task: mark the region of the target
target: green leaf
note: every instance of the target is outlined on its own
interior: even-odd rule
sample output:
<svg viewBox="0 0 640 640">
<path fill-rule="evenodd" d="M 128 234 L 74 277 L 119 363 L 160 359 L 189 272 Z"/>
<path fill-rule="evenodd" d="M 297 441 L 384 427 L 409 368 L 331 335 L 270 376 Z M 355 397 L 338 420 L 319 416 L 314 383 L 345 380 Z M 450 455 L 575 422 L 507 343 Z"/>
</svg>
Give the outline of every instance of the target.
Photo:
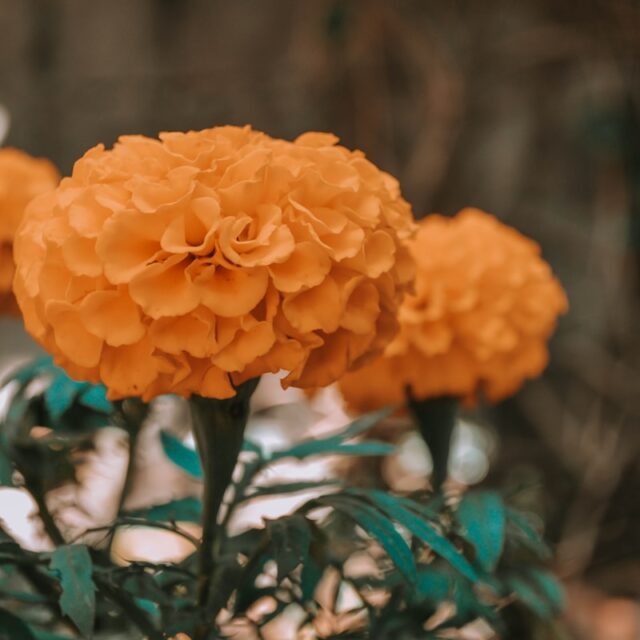
<svg viewBox="0 0 640 640">
<path fill-rule="evenodd" d="M 166 455 L 172 462 L 194 478 L 199 479 L 203 479 L 203 472 L 200 459 L 197 451 L 185 445 L 175 436 L 163 430 L 160 434 L 162 447 Z"/>
<path fill-rule="evenodd" d="M 504 544 L 505 534 L 505 511 L 503 501 L 497 493 L 488 491 L 468 493 L 464 496 L 457 510 L 457 518 L 463 529 L 461 533 L 462 537 L 472 544 L 476 550 L 476 558 L 478 563 L 483 570 L 489 573 L 495 569 L 501 556 Z"/>
<path fill-rule="evenodd" d="M 429 567 L 428 569 L 421 569 L 418 574 L 416 586 L 412 596 L 418 602 L 428 602 L 437 605 L 448 599 L 451 599 L 452 593 L 452 578 L 449 572 L 439 569 Z"/>
<path fill-rule="evenodd" d="M 13 486 L 13 464 L 9 455 L 6 440 L 3 434 L 0 433 L 0 486 L 4 486 L 9 487 Z"/>
<path fill-rule="evenodd" d="M 511 508 L 507 508 L 506 511 L 507 520 L 511 527 L 517 534 L 519 540 L 542 559 L 549 559 L 552 555 L 551 551 L 538 532 L 525 514 Z"/>
<path fill-rule="evenodd" d="M 39 629 L 31 625 L 31 630 L 36 640 L 73 640 L 75 639 L 69 636 L 65 636 L 58 634 Z"/>
<path fill-rule="evenodd" d="M 310 555 L 303 567 L 301 575 L 301 580 L 302 602 L 308 602 L 313 599 L 316 589 L 324 573 L 323 569 L 317 561 Z"/>
<path fill-rule="evenodd" d="M 152 507 L 124 513 L 122 516 L 140 518 L 158 522 L 174 522 L 179 521 L 200 523 L 202 515 L 202 503 L 198 498 L 192 497 L 187 497 L 166 503 L 152 506 Z"/>
<path fill-rule="evenodd" d="M 253 487 L 252 492 L 244 495 L 238 499 L 238 503 L 269 496 L 280 495 L 292 493 L 303 492 L 315 489 L 330 486 L 338 486 L 340 481 L 332 479 L 318 481 L 303 481 L 287 483 L 276 483 L 271 485 L 263 486 Z"/>
<path fill-rule="evenodd" d="M 264 453 L 261 447 L 257 444 L 251 440 L 245 439 L 243 442 L 242 451 L 250 452 L 256 454 L 261 460 L 264 456 Z"/>
<path fill-rule="evenodd" d="M 363 415 L 348 425 L 344 431 L 340 434 L 341 440 L 346 440 L 352 438 L 365 432 L 372 428 L 382 420 L 388 417 L 395 409 L 394 407 L 386 407 L 379 410 Z"/>
<path fill-rule="evenodd" d="M 69 408 L 70 409 L 78 395 L 86 385 L 86 383 L 79 383 L 60 372 L 45 390 L 45 405 L 50 416 L 54 422 L 59 421 Z"/>
<path fill-rule="evenodd" d="M 83 545 L 66 545 L 56 549 L 51 556 L 50 568 L 59 578 L 61 587 L 60 606 L 62 613 L 70 618 L 84 636 L 91 637 L 93 630 L 96 605 L 95 588 L 92 578 L 92 561 L 87 547 Z"/>
<path fill-rule="evenodd" d="M 552 607 L 538 590 L 524 577 L 517 575 L 513 575 L 506 578 L 505 582 L 521 602 L 542 619 L 547 619 L 552 617 L 554 612 Z"/>
<path fill-rule="evenodd" d="M 361 491 L 357 489 L 349 489 L 345 492 L 357 495 L 359 494 L 369 499 L 372 503 L 389 517 L 403 526 L 432 549 L 435 554 L 441 557 L 457 570 L 471 581 L 476 582 L 480 579 L 478 574 L 468 561 L 449 540 L 423 517 L 417 515 L 405 506 L 406 498 L 402 501 L 382 491 L 376 490 Z"/>
<path fill-rule="evenodd" d="M 274 557 L 277 567 L 277 578 L 279 582 L 292 573 L 299 564 L 305 565 L 308 555 L 312 537 L 308 521 L 303 515 L 296 514 L 277 519 L 266 521 L 266 528 L 270 537 L 274 552 Z"/>
<path fill-rule="evenodd" d="M 4 609 L 0 609 L 0 640 L 37 640 L 27 624 L 15 615 Z"/>
<path fill-rule="evenodd" d="M 561 585 L 552 573 L 532 567 L 526 570 L 527 576 L 531 582 L 546 599 L 556 613 L 560 612 L 564 607 L 565 596 Z"/>
<path fill-rule="evenodd" d="M 395 449 L 388 444 L 375 441 L 358 443 L 348 445 L 344 442 L 368 430 L 392 412 L 393 408 L 384 408 L 384 409 L 368 414 L 357 419 L 340 432 L 323 438 L 304 440 L 288 449 L 272 453 L 271 460 L 276 460 L 289 457 L 301 459 L 313 455 L 339 454 L 364 455 L 386 455 Z M 371 444 L 371 447 L 360 447 L 360 445 Z"/>
<path fill-rule="evenodd" d="M 111 414 L 113 412 L 114 408 L 113 404 L 107 398 L 107 391 L 105 386 L 100 384 L 96 385 L 93 384 L 86 387 L 81 393 L 77 401 L 84 406 L 93 410 L 99 413 Z"/>
<path fill-rule="evenodd" d="M 276 460 L 291 457 L 299 459 L 303 459 L 307 457 L 319 455 L 349 455 L 372 456 L 382 456 L 387 455 L 395 451 L 395 447 L 386 443 L 372 440 L 355 443 L 337 443 L 332 441 L 320 440 L 306 441 L 285 451 L 272 453 L 271 460 Z"/>
<path fill-rule="evenodd" d="M 17 370 L 11 377 L 10 379 L 18 382 L 22 386 L 26 385 L 37 376 L 49 371 L 55 371 L 56 368 L 51 357 L 49 355 L 41 358 L 36 359 Z"/>
<path fill-rule="evenodd" d="M 417 571 L 413 555 L 408 544 L 385 515 L 362 500 L 341 494 L 333 496 L 324 496 L 317 501 L 327 504 L 340 511 L 354 521 L 381 544 L 394 564 L 410 584 L 415 584 L 417 577 Z"/>
</svg>

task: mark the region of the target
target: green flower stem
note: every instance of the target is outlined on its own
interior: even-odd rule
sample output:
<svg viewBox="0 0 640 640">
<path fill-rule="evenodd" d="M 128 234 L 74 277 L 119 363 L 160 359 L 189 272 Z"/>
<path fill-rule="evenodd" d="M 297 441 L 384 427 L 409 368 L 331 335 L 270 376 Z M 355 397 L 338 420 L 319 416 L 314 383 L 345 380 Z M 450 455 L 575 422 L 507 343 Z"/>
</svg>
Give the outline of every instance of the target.
<svg viewBox="0 0 640 640">
<path fill-rule="evenodd" d="M 126 431 L 129 439 L 128 444 L 128 458 L 123 485 L 120 493 L 116 513 L 116 519 L 119 517 L 123 510 L 126 499 L 130 491 L 135 469 L 136 451 L 139 434 L 143 424 L 149 413 L 150 407 L 138 398 L 127 398 L 127 399 L 115 402 L 115 418 L 118 425 Z M 109 537 L 107 551 L 110 551 L 113 542 L 115 531 L 115 527 Z"/>
<path fill-rule="evenodd" d="M 409 388 L 407 394 L 407 404 L 413 416 L 422 437 L 430 450 L 433 462 L 432 483 L 434 491 L 440 491 L 448 475 L 448 465 L 449 461 L 452 435 L 456 420 L 458 408 L 458 397 L 446 396 L 421 400 L 414 397 Z"/>
<path fill-rule="evenodd" d="M 232 398 L 221 400 L 192 396 L 189 402 L 195 439 L 202 463 L 204 478 L 203 511 L 203 528 L 198 585 L 198 600 L 200 607 L 206 610 L 211 599 L 211 586 L 220 550 L 220 528 L 218 524 L 218 515 L 226 490 L 230 483 L 242 446 L 246 424 L 248 419 L 250 398 L 257 385 L 258 379 L 253 379 L 236 388 L 237 394 Z M 206 638 L 208 631 L 204 625 L 195 638 Z"/>
</svg>

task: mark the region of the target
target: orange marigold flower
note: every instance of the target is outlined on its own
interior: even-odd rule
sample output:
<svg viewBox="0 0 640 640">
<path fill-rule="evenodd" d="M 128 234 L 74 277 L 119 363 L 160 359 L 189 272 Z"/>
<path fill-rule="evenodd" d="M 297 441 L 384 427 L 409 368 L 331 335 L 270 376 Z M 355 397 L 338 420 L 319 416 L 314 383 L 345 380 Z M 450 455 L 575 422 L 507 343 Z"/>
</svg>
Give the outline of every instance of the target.
<svg viewBox="0 0 640 640">
<path fill-rule="evenodd" d="M 459 396 L 471 404 L 481 395 L 494 402 L 515 393 L 525 380 L 539 375 L 548 362 L 547 340 L 555 328 L 558 315 L 565 312 L 568 306 L 564 291 L 548 265 L 541 257 L 539 245 L 489 215 L 476 209 L 465 209 L 452 219 L 433 214 L 422 220 L 410 247 L 417 264 L 415 292 L 405 298 L 399 313 L 401 330 L 380 358 L 356 372 L 345 375 L 340 382 L 341 392 L 352 409 L 364 412 L 389 404 L 402 403 L 408 385 L 416 397 L 422 399 L 441 396 Z"/>
<path fill-rule="evenodd" d="M 112 399 L 135 395 L 148 399 L 163 393 L 224 398 L 235 394 L 233 385 L 266 372 L 289 371 L 283 384 L 307 387 L 327 385 L 374 353 L 380 353 L 397 332 L 397 305 L 413 278 L 414 265 L 402 239 L 414 231 L 409 205 L 402 199 L 397 181 L 368 162 L 362 153 L 337 146 L 337 137 L 309 132 L 293 142 L 275 139 L 246 127 L 219 127 L 197 132 L 160 134 L 160 140 L 137 136 L 123 136 L 111 151 L 100 145 L 86 152 L 57 190 L 31 203 L 16 241 L 16 293 L 28 330 L 74 378 L 105 382 Z"/>
<path fill-rule="evenodd" d="M 14 275 L 13 246 L 14 236 L 26 207 L 33 198 L 55 187 L 59 179 L 58 171 L 48 160 L 34 158 L 22 151 L 11 148 L 2 148 L 0 152 L 0 314 L 19 314 L 12 290 L 12 283 Z"/>
</svg>

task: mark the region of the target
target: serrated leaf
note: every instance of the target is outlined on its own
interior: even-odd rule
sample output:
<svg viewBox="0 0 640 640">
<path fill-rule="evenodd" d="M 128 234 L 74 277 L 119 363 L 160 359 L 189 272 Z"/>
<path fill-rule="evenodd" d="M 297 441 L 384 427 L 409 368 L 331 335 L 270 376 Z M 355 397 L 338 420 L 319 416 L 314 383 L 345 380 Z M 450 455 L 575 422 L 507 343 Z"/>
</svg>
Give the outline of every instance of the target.
<svg viewBox="0 0 640 640">
<path fill-rule="evenodd" d="M 52 420 L 55 422 L 59 421 L 66 412 L 70 409 L 79 393 L 84 389 L 87 383 L 79 383 L 60 372 L 52 381 L 45 391 L 45 405 Z"/>
<path fill-rule="evenodd" d="M 315 489 L 331 486 L 339 485 L 339 480 L 324 480 L 322 481 L 303 481 L 287 483 L 276 483 L 271 485 L 254 487 L 251 493 L 243 495 L 237 502 L 239 503 L 244 502 L 258 498 L 309 491 Z"/>
<path fill-rule="evenodd" d="M 50 564 L 50 570 L 58 576 L 61 588 L 61 593 L 59 602 L 62 613 L 70 618 L 84 636 L 92 637 L 96 609 L 95 588 L 92 578 L 93 564 L 87 547 L 83 545 L 66 545 L 58 548 L 52 553 Z"/>
<path fill-rule="evenodd" d="M 413 555 L 407 543 L 387 517 L 365 502 L 346 495 L 337 495 L 333 496 L 324 496 L 317 501 L 327 504 L 340 511 L 354 521 L 376 540 L 380 543 L 394 564 L 410 584 L 415 584 L 417 577 L 417 571 Z"/>
<path fill-rule="evenodd" d="M 346 493 L 360 494 L 367 498 L 390 518 L 403 526 L 430 547 L 434 553 L 444 559 L 453 567 L 470 580 L 476 583 L 480 579 L 478 574 L 468 561 L 449 540 L 424 518 L 418 515 L 406 507 L 404 502 L 382 491 L 360 491 L 356 489 L 349 489 Z"/>
<path fill-rule="evenodd" d="M 132 517 L 145 519 L 158 522 L 172 522 L 179 521 L 200 523 L 202 515 L 202 502 L 198 498 L 192 497 L 187 497 L 177 500 L 143 509 L 124 513 L 124 517 Z"/>
<path fill-rule="evenodd" d="M 266 520 L 266 528 L 270 536 L 277 568 L 277 577 L 279 582 L 292 573 L 297 566 L 306 562 L 312 537 L 308 521 L 303 515 L 292 515 L 277 519 L 277 520 Z"/>
<path fill-rule="evenodd" d="M 112 414 L 114 407 L 110 400 L 107 399 L 107 390 L 105 386 L 100 384 L 91 384 L 84 389 L 79 395 L 78 402 L 85 407 L 92 409 L 99 413 Z"/>
<path fill-rule="evenodd" d="M 478 563 L 483 570 L 489 573 L 494 570 L 501 556 L 504 544 L 505 534 L 505 511 L 503 501 L 497 493 L 488 491 L 468 493 L 464 496 L 457 510 L 457 519 L 462 527 L 461 536 L 472 544 L 476 551 L 476 558 Z"/>
<path fill-rule="evenodd" d="M 34 635 L 26 623 L 12 613 L 4 609 L 0 609 L 0 640 L 36 640 Z"/>
<path fill-rule="evenodd" d="M 165 431 L 161 431 L 160 436 L 163 449 L 168 458 L 176 465 L 194 478 L 199 479 L 203 479 L 203 472 L 201 462 L 197 451 L 185 445 L 176 437 Z"/>
</svg>

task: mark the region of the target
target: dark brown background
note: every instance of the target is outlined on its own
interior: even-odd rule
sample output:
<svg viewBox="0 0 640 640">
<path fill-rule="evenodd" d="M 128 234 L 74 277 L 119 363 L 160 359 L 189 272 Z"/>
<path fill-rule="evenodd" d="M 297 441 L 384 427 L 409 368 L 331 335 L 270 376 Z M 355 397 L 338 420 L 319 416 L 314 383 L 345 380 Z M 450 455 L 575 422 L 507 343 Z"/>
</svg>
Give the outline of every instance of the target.
<svg viewBox="0 0 640 640">
<path fill-rule="evenodd" d="M 247 124 L 288 139 L 308 129 L 335 131 L 347 146 L 362 148 L 373 160 L 398 177 L 418 216 L 434 210 L 450 214 L 466 204 L 485 208 L 537 239 L 568 291 L 571 307 L 553 343 L 553 365 L 543 380 L 529 385 L 517 398 L 492 412 L 502 435 L 501 453 L 492 477 L 510 487 L 520 485 L 542 506 L 558 548 L 558 571 L 570 578 L 581 578 L 615 595 L 640 595 L 640 359 L 639 287 L 640 261 L 640 4 L 632 0 L 433 0 L 350 0 L 99 0 L 0 0 L 0 101 L 11 111 L 12 123 L 8 143 L 53 159 L 67 173 L 74 159 L 98 141 L 111 145 L 119 134 L 206 127 L 224 123 Z"/>
</svg>

